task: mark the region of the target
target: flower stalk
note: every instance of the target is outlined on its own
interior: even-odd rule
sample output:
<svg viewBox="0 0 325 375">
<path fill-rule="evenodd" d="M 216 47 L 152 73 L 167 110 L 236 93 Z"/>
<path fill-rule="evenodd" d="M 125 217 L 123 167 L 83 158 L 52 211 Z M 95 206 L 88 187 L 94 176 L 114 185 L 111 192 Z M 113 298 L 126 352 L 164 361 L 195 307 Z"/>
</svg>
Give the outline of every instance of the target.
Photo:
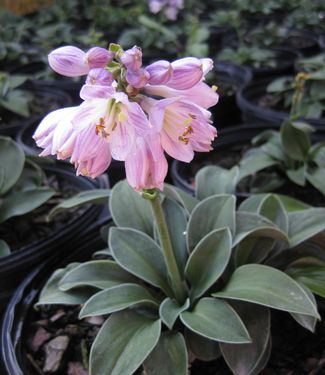
<svg viewBox="0 0 325 375">
<path fill-rule="evenodd" d="M 301 73 L 298 73 L 295 79 L 295 90 L 292 99 L 292 104 L 290 114 L 290 119 L 294 121 L 295 120 L 300 116 L 301 106 L 301 102 L 303 98 L 304 89 L 305 83 L 309 76 L 309 74 L 304 72 L 299 72 Z"/>
<path fill-rule="evenodd" d="M 147 199 L 150 203 L 157 227 L 159 235 L 162 250 L 171 284 L 173 289 L 175 293 L 175 297 L 180 304 L 183 304 L 186 298 L 186 294 L 185 285 L 183 281 L 178 267 L 173 249 L 167 224 L 165 218 L 161 203 L 160 195 L 157 189 L 152 189 L 148 190 L 144 190 L 142 194 L 143 198 Z"/>
</svg>

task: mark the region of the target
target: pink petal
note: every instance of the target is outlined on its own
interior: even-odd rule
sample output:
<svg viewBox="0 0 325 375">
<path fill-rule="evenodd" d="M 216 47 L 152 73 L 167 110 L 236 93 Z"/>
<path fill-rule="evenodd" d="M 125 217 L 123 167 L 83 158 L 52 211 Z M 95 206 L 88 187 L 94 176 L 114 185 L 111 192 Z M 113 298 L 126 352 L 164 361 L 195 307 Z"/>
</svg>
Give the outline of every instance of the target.
<svg viewBox="0 0 325 375">
<path fill-rule="evenodd" d="M 89 70 L 89 68 L 85 61 L 86 54 L 80 49 L 76 47 L 72 46 L 65 46 L 56 49 L 48 55 L 49 64 L 54 71 L 62 75 L 70 77 L 75 77 L 87 74 Z"/>
<path fill-rule="evenodd" d="M 114 53 L 104 48 L 100 47 L 94 47 L 87 51 L 87 52 L 85 56 L 85 60 L 88 65 L 90 69 L 95 68 L 103 68 L 110 62 L 111 62 L 114 56 Z"/>
<path fill-rule="evenodd" d="M 146 67 L 146 71 L 150 74 L 150 77 L 148 83 L 152 85 L 162 85 L 167 83 L 170 79 L 173 73 L 173 69 L 171 64 L 167 61 L 164 60 L 160 60 Z"/>
<path fill-rule="evenodd" d="M 203 65 L 200 59 L 192 57 L 186 57 L 188 58 L 183 58 L 175 61 L 171 64 L 173 69 L 173 73 L 171 79 L 165 84 L 169 87 L 179 90 L 186 90 L 192 87 L 202 80 L 203 76 Z"/>
<path fill-rule="evenodd" d="M 86 100 L 98 98 L 107 99 L 111 97 L 115 92 L 115 88 L 111 86 L 109 86 L 93 85 L 85 84 L 81 89 L 80 93 L 80 97 L 84 100 Z"/>
</svg>

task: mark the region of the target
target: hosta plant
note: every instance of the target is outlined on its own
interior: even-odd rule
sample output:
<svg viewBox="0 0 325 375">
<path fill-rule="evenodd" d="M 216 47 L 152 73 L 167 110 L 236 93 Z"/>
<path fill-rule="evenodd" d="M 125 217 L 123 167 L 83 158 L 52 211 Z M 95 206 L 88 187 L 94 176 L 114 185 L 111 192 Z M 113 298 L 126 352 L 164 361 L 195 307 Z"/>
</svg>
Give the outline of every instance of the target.
<svg viewBox="0 0 325 375">
<path fill-rule="evenodd" d="M 9 138 L 0 136 L 0 225 L 6 222 L 10 219 L 17 216 L 23 215 L 32 211 L 44 203 L 53 196 L 54 191 L 45 185 L 45 176 L 43 170 L 35 162 L 30 159 L 26 158 L 19 145 Z M 0 238 L 0 256 L 5 256 L 10 254 L 10 248 L 8 244 Z"/>
<path fill-rule="evenodd" d="M 307 242 L 324 229 L 325 210 L 310 207 L 289 197 L 268 194 L 253 196 L 242 203 L 236 211 L 236 196 L 218 192 L 227 190 L 227 184 L 222 185 L 198 175 L 196 199 L 167 184 L 160 198 L 157 191 L 145 191 L 142 197 L 131 189 L 126 182 L 121 182 L 114 187 L 108 200 L 115 225 L 109 229 L 107 259 L 71 264 L 55 272 L 42 290 L 38 305 L 50 304 L 81 305 L 80 318 L 103 315 L 108 317 L 94 341 L 90 354 L 90 374 L 132 374 L 142 364 L 146 374 L 187 375 L 190 357 L 210 361 L 222 355 L 234 374 L 258 374 L 268 361 L 271 349 L 270 316 L 271 308 L 289 312 L 298 323 L 312 332 L 319 317 L 313 293 L 325 297 L 325 259 L 322 246 Z"/>
<path fill-rule="evenodd" d="M 270 352 L 270 308 L 289 312 L 302 325 L 312 330 L 319 315 L 311 289 L 296 281 L 286 273 L 265 263 L 270 255 L 296 247 L 320 232 L 324 226 L 324 210 L 302 207 L 302 211 L 290 213 L 293 204 L 301 208 L 301 204 L 271 196 L 258 212 L 255 204 L 249 204 L 247 209 L 236 212 L 236 197 L 228 193 L 207 195 L 209 186 L 198 187 L 197 199 L 163 183 L 168 170 L 165 152 L 176 159 L 189 162 L 196 152 L 208 152 L 217 130 L 211 125 L 209 108 L 217 102 L 218 96 L 203 80 L 212 67 L 211 59 L 184 58 L 173 62 L 160 61 L 142 68 L 142 51 L 136 47 L 126 51 L 112 43 L 107 51 L 96 46 L 85 52 L 73 46 L 60 47 L 49 55 L 50 66 L 59 73 L 69 76 L 88 75 L 81 91 L 82 104 L 77 107 L 60 109 L 47 115 L 34 134 L 37 144 L 44 149 L 42 155 L 56 154 L 58 158 L 70 159 L 79 174 L 95 177 L 107 170 L 112 158 L 125 161 L 127 181 L 119 182 L 110 193 L 109 204 L 115 226 L 108 230 L 108 259 L 70 265 L 54 273 L 41 292 L 39 304 L 81 304 L 80 318 L 99 315 L 108 316 L 91 347 L 89 368 L 92 375 L 131 375 L 142 365 L 146 374 L 187 375 L 190 351 L 197 358 L 209 360 L 216 358 L 222 353 L 233 372 L 257 373 L 264 367 Z M 244 253 L 250 260 L 259 248 L 258 261 L 246 262 Z M 266 243 L 259 245 L 255 241 L 260 239 Z"/>
<path fill-rule="evenodd" d="M 261 187 L 255 186 L 255 190 L 260 189 L 273 189 L 278 188 L 285 184 L 288 180 L 295 184 L 304 187 L 308 183 L 325 195 L 325 146 L 323 142 L 313 143 L 311 139 L 314 128 L 305 122 L 300 120 L 300 116 L 304 111 L 304 100 L 305 94 L 304 90 L 305 81 L 309 77 L 308 73 L 299 73 L 295 80 L 295 91 L 292 97 L 291 113 L 289 118 L 284 120 L 279 131 L 267 130 L 255 137 L 252 141 L 254 147 L 245 153 L 239 164 L 240 170 L 238 177 L 239 181 L 248 176 L 255 175 L 265 169 L 270 168 L 277 173 L 277 177 L 273 179 Z"/>
</svg>

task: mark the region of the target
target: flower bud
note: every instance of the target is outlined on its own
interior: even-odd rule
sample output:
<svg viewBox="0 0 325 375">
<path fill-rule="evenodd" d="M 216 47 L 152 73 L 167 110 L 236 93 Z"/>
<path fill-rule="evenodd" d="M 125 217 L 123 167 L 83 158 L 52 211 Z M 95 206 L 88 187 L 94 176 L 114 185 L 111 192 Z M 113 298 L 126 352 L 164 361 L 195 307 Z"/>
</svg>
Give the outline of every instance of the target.
<svg viewBox="0 0 325 375">
<path fill-rule="evenodd" d="M 165 84 L 169 81 L 171 77 L 173 72 L 173 68 L 169 62 L 164 60 L 160 60 L 146 67 L 146 71 L 150 74 L 150 77 L 148 83 L 152 85 L 161 85 Z"/>
<path fill-rule="evenodd" d="M 85 56 L 85 61 L 87 65 L 88 65 L 90 69 L 95 68 L 104 68 L 107 64 L 111 62 L 114 56 L 114 53 L 104 48 L 98 47 L 94 47 L 87 51 L 87 52 Z"/>
<path fill-rule="evenodd" d="M 184 58 L 175 61 L 171 64 L 173 69 L 173 73 L 171 79 L 167 82 L 166 86 L 179 90 L 186 90 L 192 87 L 200 81 L 202 80 L 203 76 L 203 66 L 206 66 L 200 59 L 192 57 Z"/>
<path fill-rule="evenodd" d="M 134 47 L 128 50 L 127 50 L 122 54 L 121 59 L 122 63 L 129 69 L 134 70 L 138 70 L 141 68 L 142 64 L 142 50 L 135 46 Z"/>
<path fill-rule="evenodd" d="M 126 74 L 126 79 L 127 81 L 132 87 L 137 88 L 141 88 L 145 86 L 147 84 L 150 77 L 150 74 L 146 71 L 144 69 L 134 70 L 136 71 L 132 70 L 129 69 Z"/>
<path fill-rule="evenodd" d="M 62 75 L 70 77 L 75 77 L 87 74 L 90 68 L 85 63 L 84 59 L 86 55 L 82 50 L 76 47 L 72 46 L 65 46 L 56 49 L 51 52 L 48 56 L 49 64 L 54 71 Z"/>
<path fill-rule="evenodd" d="M 86 81 L 86 85 L 90 85 L 111 86 L 114 79 L 112 73 L 103 68 L 94 68 L 89 71 Z"/>
</svg>

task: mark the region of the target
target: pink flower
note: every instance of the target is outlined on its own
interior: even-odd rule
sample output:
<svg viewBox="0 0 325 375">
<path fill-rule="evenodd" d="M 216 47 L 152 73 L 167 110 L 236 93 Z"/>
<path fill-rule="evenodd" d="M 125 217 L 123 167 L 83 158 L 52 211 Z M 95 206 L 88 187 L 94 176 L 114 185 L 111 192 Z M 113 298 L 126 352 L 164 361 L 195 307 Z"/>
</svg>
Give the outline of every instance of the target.
<svg viewBox="0 0 325 375">
<path fill-rule="evenodd" d="M 111 61 L 113 57 L 112 53 L 100 47 L 94 47 L 86 53 L 80 49 L 76 47 L 72 46 L 66 46 L 55 49 L 48 56 L 49 64 L 54 71 L 62 75 L 70 77 L 75 77 L 87 74 L 91 68 L 103 68 Z"/>
<path fill-rule="evenodd" d="M 93 85 L 111 86 L 113 82 L 114 79 L 112 73 L 102 68 L 94 68 L 89 71 L 86 81 L 86 84 Z"/>
<path fill-rule="evenodd" d="M 170 79 L 172 77 L 173 71 L 172 65 L 167 61 L 163 60 L 160 60 L 146 67 L 146 71 L 148 72 L 150 76 L 148 82 L 148 83 L 152 85 L 163 85 L 167 83 Z"/>
<path fill-rule="evenodd" d="M 132 87 L 137 88 L 142 88 L 147 84 L 150 77 L 150 74 L 146 71 L 143 69 L 134 70 L 128 69 L 126 75 L 126 79 L 127 81 Z"/>
<path fill-rule="evenodd" d="M 142 53 L 141 49 L 136 46 L 132 47 L 132 48 L 127 50 L 122 54 L 121 59 L 122 63 L 129 69 L 134 71 L 140 69 L 142 65 Z"/>
<path fill-rule="evenodd" d="M 133 148 L 125 161 L 126 177 L 129 184 L 131 186 L 136 190 L 157 188 L 163 191 L 163 185 L 168 169 L 168 164 L 161 146 L 158 134 L 156 133 L 152 133 L 144 137 L 137 138 Z"/>
</svg>

